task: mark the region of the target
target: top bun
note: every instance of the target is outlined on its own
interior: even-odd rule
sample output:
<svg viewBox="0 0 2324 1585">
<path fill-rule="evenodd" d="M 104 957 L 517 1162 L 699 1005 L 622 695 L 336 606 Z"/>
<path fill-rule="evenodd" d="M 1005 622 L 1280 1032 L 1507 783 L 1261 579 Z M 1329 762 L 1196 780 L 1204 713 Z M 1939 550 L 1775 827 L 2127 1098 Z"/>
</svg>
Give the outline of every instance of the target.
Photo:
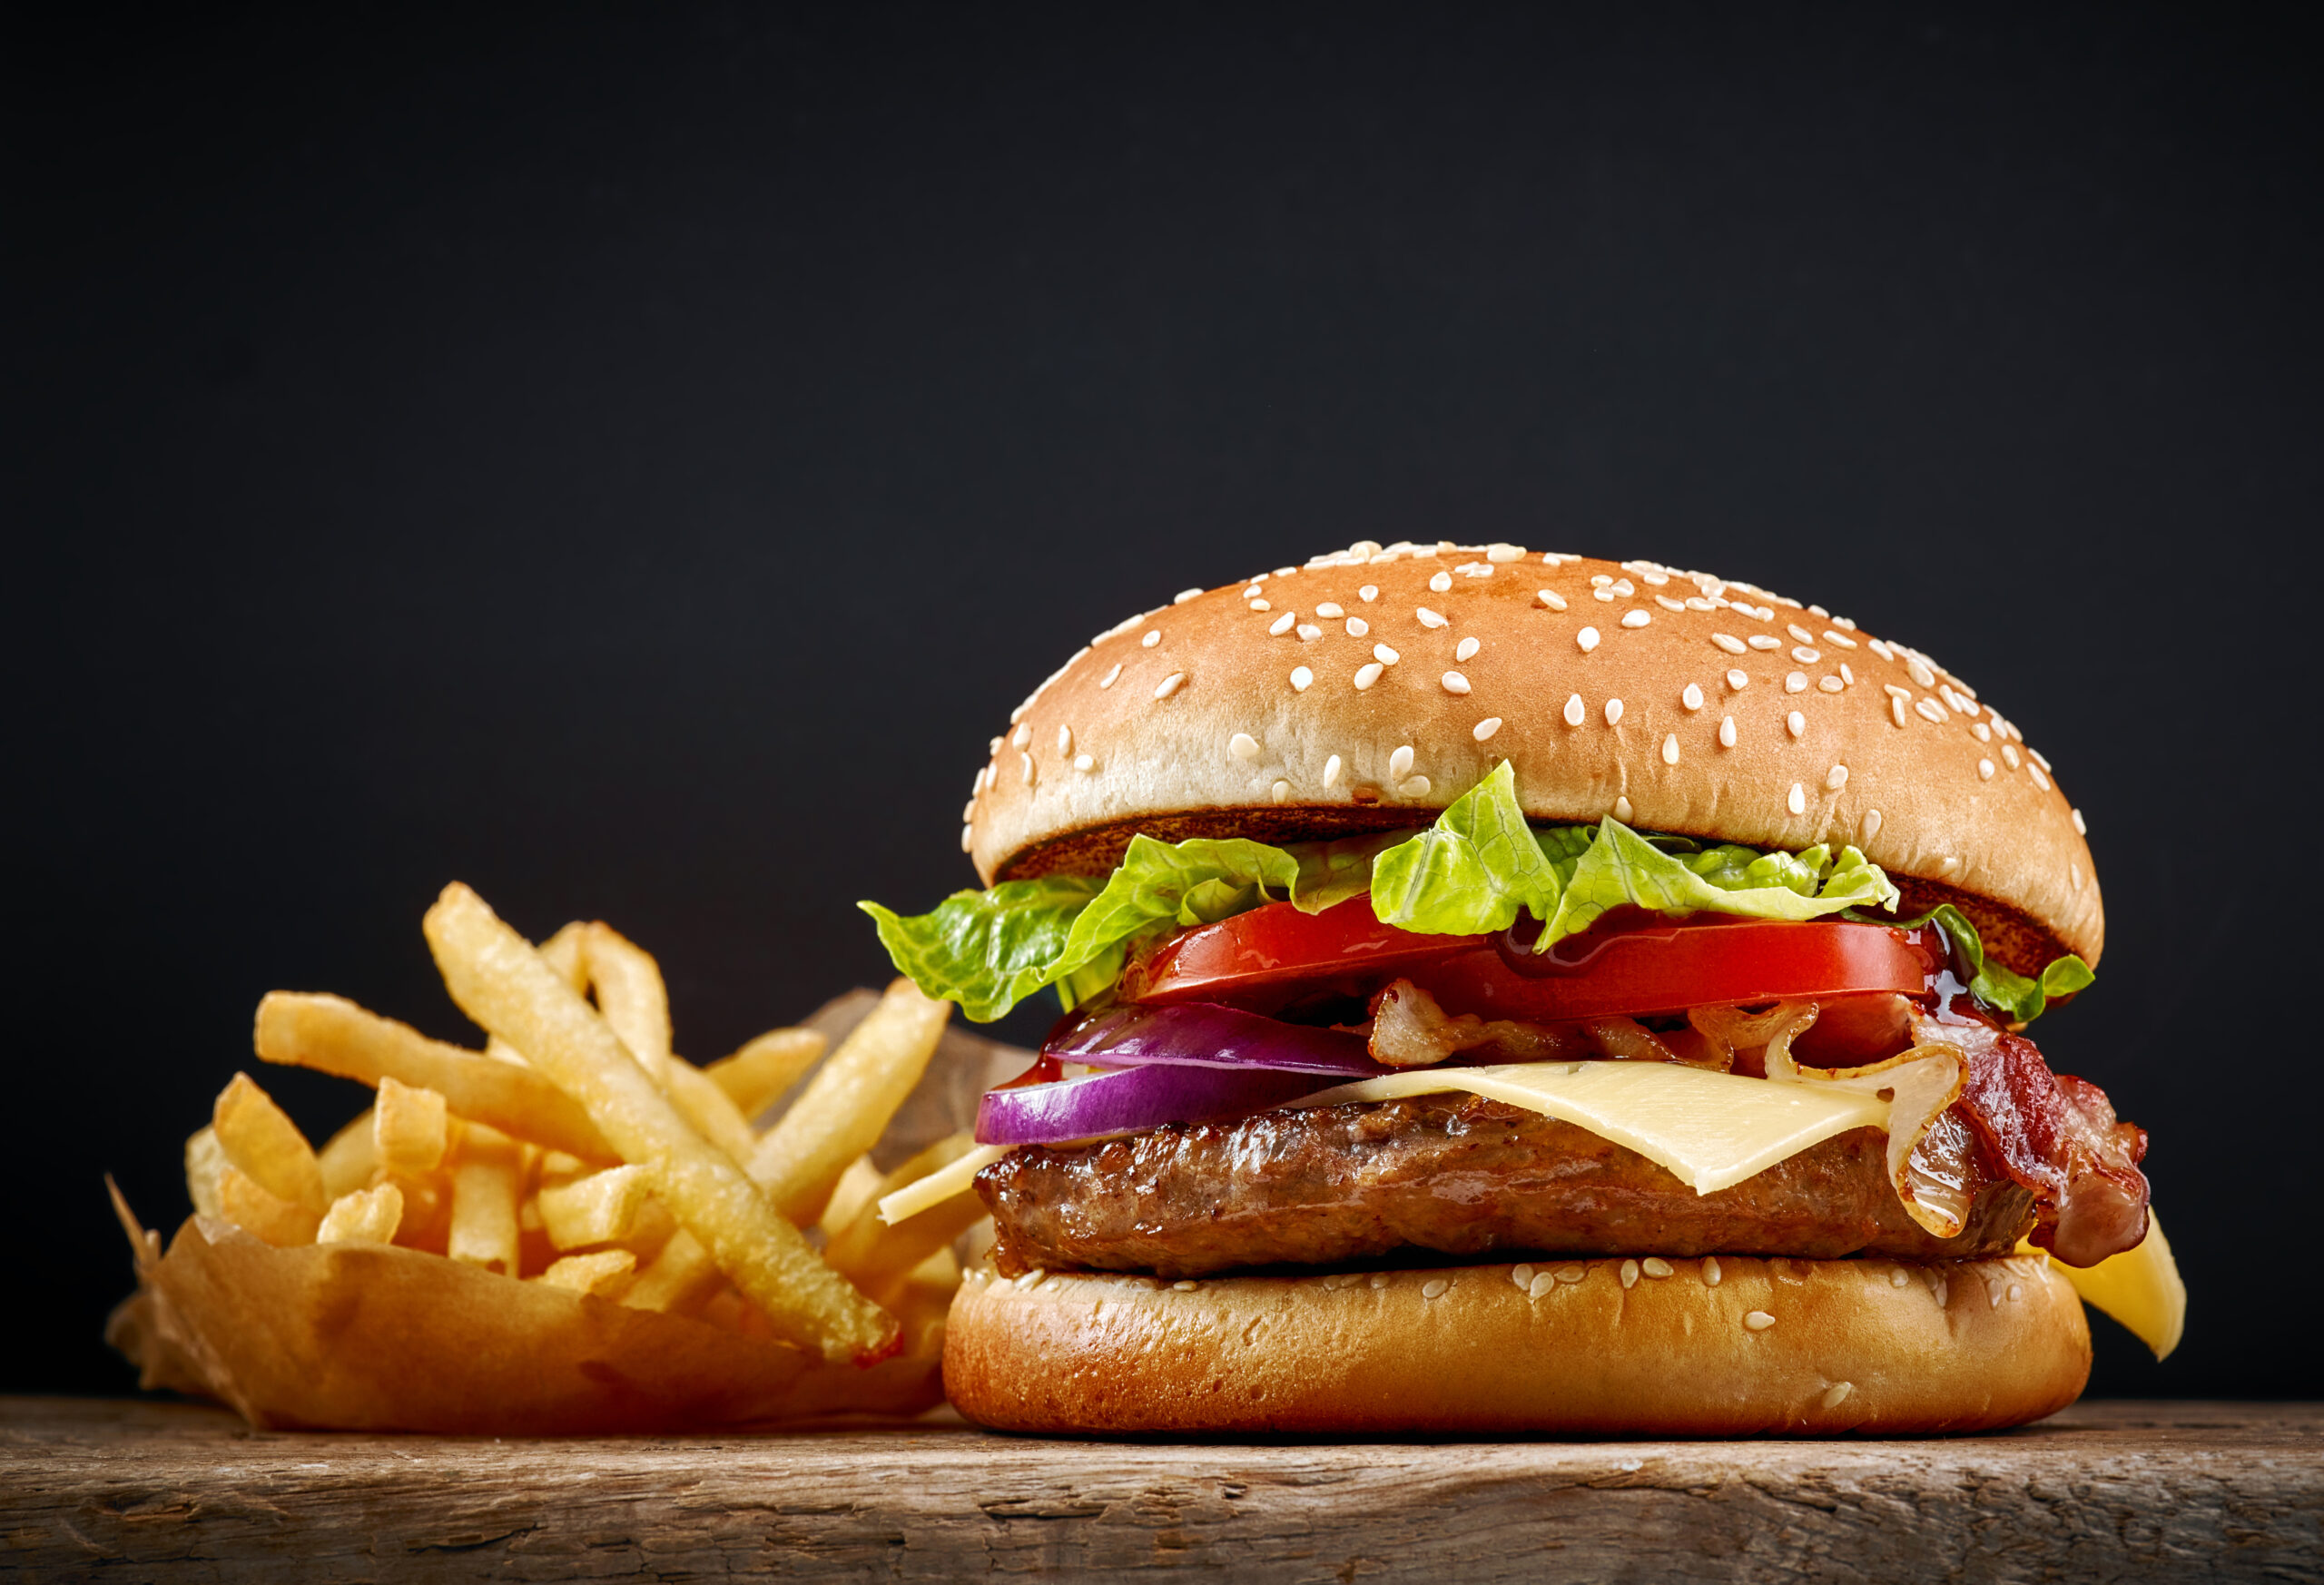
<svg viewBox="0 0 2324 1585">
<path fill-rule="evenodd" d="M 1951 900 L 1981 927 L 1989 951 L 2023 972 L 2067 950 L 2095 964 L 2103 946 L 2103 908 L 2080 818 L 2016 727 L 1928 655 L 1754 586 L 1637 560 L 1619 564 L 1506 546 L 1363 544 L 1210 592 L 1195 590 L 1097 636 L 1019 705 L 978 779 L 962 840 L 985 881 L 1064 871 L 1104 873 L 1133 836 L 1244 835 L 1275 841 L 1421 825 L 1506 758 L 1528 816 L 1542 822 L 1591 822 L 1609 813 L 1636 828 L 1770 848 L 1855 844 L 1900 884 L 1913 912 Z"/>
</svg>

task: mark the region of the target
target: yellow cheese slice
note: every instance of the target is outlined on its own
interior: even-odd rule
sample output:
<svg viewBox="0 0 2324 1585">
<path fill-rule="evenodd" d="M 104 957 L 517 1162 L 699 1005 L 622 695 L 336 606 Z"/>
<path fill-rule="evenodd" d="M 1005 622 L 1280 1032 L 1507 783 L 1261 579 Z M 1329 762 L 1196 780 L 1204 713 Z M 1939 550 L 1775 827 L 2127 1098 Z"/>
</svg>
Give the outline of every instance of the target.
<svg viewBox="0 0 2324 1585">
<path fill-rule="evenodd" d="M 879 1200 L 879 1213 L 882 1222 L 892 1226 L 962 1193 L 970 1192 L 977 1172 L 1009 1154 L 1009 1147 L 984 1146 L 972 1150 L 945 1167 Z"/>
<path fill-rule="evenodd" d="M 1823 1140 L 1857 1127 L 1888 1127 L 1891 1105 L 1875 1093 L 1831 1085 L 1786 1084 L 1663 1063 L 1589 1061 L 1424 1069 L 1362 1080 L 1294 1103 L 1301 1106 L 1384 1100 L 1455 1091 L 1471 1093 L 1574 1124 L 1652 1160 L 1704 1196 L 1731 1186 Z"/>
<path fill-rule="evenodd" d="M 2113 1317 L 2152 1349 L 2159 1361 L 2176 1348 L 2183 1333 L 2187 1295 L 2167 1240 L 2150 1206 L 2147 1235 L 2141 1244 L 2086 1269 L 2054 1263 L 2083 1301 Z M 2029 1243 L 2020 1243 L 2021 1253 L 2043 1253 Z"/>
</svg>

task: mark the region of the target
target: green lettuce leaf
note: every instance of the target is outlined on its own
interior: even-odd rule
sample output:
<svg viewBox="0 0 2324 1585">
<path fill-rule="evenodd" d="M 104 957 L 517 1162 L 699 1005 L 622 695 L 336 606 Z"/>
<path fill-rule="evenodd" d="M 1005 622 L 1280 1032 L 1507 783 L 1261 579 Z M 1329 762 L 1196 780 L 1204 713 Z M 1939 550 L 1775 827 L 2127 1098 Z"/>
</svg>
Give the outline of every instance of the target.
<svg viewBox="0 0 2324 1585">
<path fill-rule="evenodd" d="M 858 904 L 872 919 L 896 968 L 931 997 L 955 1001 L 967 1018 L 979 1021 L 997 1019 L 1029 994 L 1093 966 L 1089 961 L 1068 962 L 1066 955 L 1074 923 L 1106 883 L 1094 878 L 1059 875 L 1002 883 L 984 891 L 957 891 L 929 913 L 907 918 L 871 901 Z M 1121 967 L 1118 956 L 1103 983 L 1109 984 Z"/>
<path fill-rule="evenodd" d="M 2015 1023 L 2025 1024 L 2043 1015 L 2050 998 L 2074 994 L 2094 982 L 2094 972 L 2077 954 L 2065 954 L 2048 964 L 2038 978 L 2023 977 L 2001 963 L 1986 960 L 1979 934 L 1972 921 L 1953 904 L 1942 904 L 1922 918 L 1909 922 L 1911 927 L 1934 921 L 1945 933 L 1956 951 L 1974 972 L 1968 988 L 1975 997 L 2008 1015 Z"/>
<path fill-rule="evenodd" d="M 1588 828 L 1561 828 L 1538 834 L 1529 826 L 1515 795 L 1513 771 L 1506 761 L 1444 810 L 1434 826 L 1379 855 L 1373 868 L 1371 891 L 1374 911 L 1382 922 L 1420 933 L 1479 934 L 1507 929 L 1522 910 L 1546 920 L 1554 912 L 1565 884 L 1589 842 Z"/>
</svg>

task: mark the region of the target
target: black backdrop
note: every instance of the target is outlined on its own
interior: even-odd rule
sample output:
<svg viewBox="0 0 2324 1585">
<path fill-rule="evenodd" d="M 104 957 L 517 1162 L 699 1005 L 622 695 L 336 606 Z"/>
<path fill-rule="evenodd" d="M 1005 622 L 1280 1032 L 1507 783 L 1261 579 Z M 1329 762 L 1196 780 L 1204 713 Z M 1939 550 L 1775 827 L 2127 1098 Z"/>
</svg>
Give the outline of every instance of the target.
<svg viewBox="0 0 2324 1585">
<path fill-rule="evenodd" d="M 247 1050 L 251 1008 L 268 987 L 326 988 L 457 1036 L 416 927 L 437 887 L 460 876 L 536 934 L 576 913 L 611 918 L 669 966 L 682 1049 L 703 1057 L 884 969 L 854 898 L 921 905 L 968 879 L 956 814 L 1003 712 L 1088 635 L 1135 608 L 1361 537 L 1493 538 L 1709 567 L 1824 604 L 1945 657 L 2024 724 L 2090 819 L 2112 920 L 2099 989 L 2040 1030 L 2057 1065 L 2098 1078 L 2153 1133 L 2152 1181 L 2195 1295 L 2188 1344 L 2162 1368 L 2104 1326 L 2098 1392 L 2324 1395 L 2308 1331 L 2318 1058 L 2305 913 L 2319 462 L 2317 40 L 2260 13 L 1760 11 L 1158 11 L 1106 24 L 969 10 L 792 13 L 723 10 L 254 14 L 14 38 L 5 255 L 9 875 L 6 1249 L 16 1330 L 0 1388 L 120 1391 L 128 1378 L 96 1334 L 128 1272 L 98 1184 L 109 1167 L 150 1221 L 182 1215 L 177 1148 Z M 262 1076 L 318 1131 L 353 1112 L 351 1088 L 275 1070 Z"/>
</svg>

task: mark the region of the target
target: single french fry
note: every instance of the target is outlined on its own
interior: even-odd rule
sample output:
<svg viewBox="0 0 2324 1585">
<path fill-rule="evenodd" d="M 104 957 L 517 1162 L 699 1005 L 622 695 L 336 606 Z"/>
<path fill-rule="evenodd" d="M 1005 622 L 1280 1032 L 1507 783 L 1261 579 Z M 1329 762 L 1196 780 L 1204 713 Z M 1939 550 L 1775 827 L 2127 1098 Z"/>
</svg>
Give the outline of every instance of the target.
<svg viewBox="0 0 2324 1585">
<path fill-rule="evenodd" d="M 554 1262 L 536 1279 L 547 1285 L 608 1298 L 616 1297 L 635 1281 L 636 1257 L 627 1249 L 607 1249 L 587 1254 L 566 1255 Z"/>
<path fill-rule="evenodd" d="M 544 959 L 577 994 L 586 995 L 589 985 L 584 950 L 585 921 L 573 920 L 561 927 L 537 948 Z M 518 1065 L 527 1064 L 524 1056 L 497 1036 L 487 1036 L 485 1055 L 499 1060 Z"/>
<path fill-rule="evenodd" d="M 420 1176 L 435 1171 L 443 1162 L 449 1144 L 450 1133 L 446 1098 L 435 1089 L 407 1085 L 389 1074 L 380 1078 L 373 1117 L 374 1146 L 379 1163 L 389 1172 L 406 1176 Z"/>
<path fill-rule="evenodd" d="M 560 1251 L 615 1243 L 631 1236 L 651 1194 L 651 1183 L 643 1167 L 625 1165 L 542 1187 L 536 1197 L 543 1228 L 552 1245 Z"/>
<path fill-rule="evenodd" d="M 815 1224 L 848 1164 L 870 1149 L 923 1073 L 942 1033 L 951 1003 L 927 998 L 911 980 L 899 978 L 818 1071 L 803 1093 L 758 1144 L 750 1172 L 795 1226 Z"/>
<path fill-rule="evenodd" d="M 448 1254 L 453 1187 L 448 1173 L 440 1172 L 422 1177 L 400 1178 L 380 1174 L 378 1186 L 394 1186 L 401 1196 L 403 1210 L 392 1241 L 396 1245 L 438 1255 Z"/>
<path fill-rule="evenodd" d="M 239 1071 L 215 1101 L 212 1126 L 230 1162 L 274 1196 L 311 1211 L 318 1218 L 329 1204 L 317 1156 L 298 1127 L 262 1088 Z"/>
<path fill-rule="evenodd" d="M 451 1114 L 487 1125 L 510 1136 L 601 1163 L 619 1158 L 577 1103 L 530 1066 L 492 1060 L 481 1054 L 429 1039 L 406 1025 L 377 1015 L 336 996 L 277 991 L 262 999 L 257 1013 L 254 1045 L 259 1058 L 272 1064 L 305 1067 L 377 1087 L 384 1077 L 443 1094 Z"/>
<path fill-rule="evenodd" d="M 522 1050 L 534 1066 L 584 1105 L 596 1126 L 624 1159 L 647 1167 L 657 1196 L 785 1339 L 819 1350 L 831 1361 L 876 1362 L 900 1347 L 897 1324 L 833 1271 L 738 1167 L 693 1129 L 631 1057 L 609 1026 L 469 889 L 457 882 L 447 887 L 424 920 L 425 933 L 452 998 L 473 1020 Z"/>
<path fill-rule="evenodd" d="M 725 1281 L 707 1249 L 691 1234 L 682 1228 L 675 1231 L 640 1272 L 636 1283 L 624 1295 L 621 1302 L 633 1307 L 684 1314 L 694 1313 Z"/>
<path fill-rule="evenodd" d="M 230 1165 L 213 1127 L 206 1126 L 187 1139 L 184 1153 L 185 1177 L 190 1198 L 197 1214 L 213 1216 L 224 1216 L 219 1192 L 219 1180 Z"/>
<path fill-rule="evenodd" d="M 452 1188 L 447 1252 L 451 1258 L 515 1276 L 519 1271 L 519 1198 L 522 1183 L 522 1160 L 515 1142 L 505 1135 L 480 1124 L 465 1125 L 450 1172 Z"/>
<path fill-rule="evenodd" d="M 318 1244 L 347 1242 L 392 1244 L 404 1210 L 402 1193 L 391 1181 L 369 1189 L 350 1193 L 337 1198 L 322 1218 L 314 1238 Z"/>
<path fill-rule="evenodd" d="M 875 1202 L 886 1177 L 867 1155 L 858 1157 L 842 1174 L 823 1211 L 822 1224 L 827 1233 L 833 1233 L 848 1225 L 865 1206 Z"/>
<path fill-rule="evenodd" d="M 267 1243 L 280 1248 L 313 1243 L 320 1216 L 309 1208 L 276 1196 L 237 1166 L 229 1165 L 217 1181 L 221 1211 L 224 1216 Z"/>
<path fill-rule="evenodd" d="M 827 1041 L 818 1030 L 785 1027 L 759 1035 L 729 1056 L 709 1065 L 704 1071 L 727 1093 L 743 1117 L 754 1123 L 768 1106 L 787 1090 L 823 1055 Z"/>
<path fill-rule="evenodd" d="M 664 1069 L 665 1088 L 675 1108 L 702 1136 L 726 1154 L 739 1167 L 746 1168 L 756 1147 L 757 1137 L 726 1092 L 704 1073 L 680 1058 L 673 1057 Z"/>
<path fill-rule="evenodd" d="M 317 1154 L 326 1194 L 334 1204 L 343 1196 L 370 1186 L 379 1166 L 373 1137 L 373 1109 L 368 1108 L 333 1135 Z"/>
<path fill-rule="evenodd" d="M 648 1076 L 666 1090 L 671 1062 L 672 1031 L 666 988 L 655 958 L 602 921 L 592 921 L 581 930 L 582 957 L 603 1018 Z"/>
<path fill-rule="evenodd" d="M 833 1232 L 825 1247 L 826 1258 L 866 1293 L 886 1303 L 919 1265 L 938 1252 L 947 1250 L 959 1235 L 990 1214 L 974 1190 L 954 1196 L 891 1226 L 880 1219 L 878 1200 L 960 1158 L 977 1147 L 972 1136 L 961 1132 L 931 1145 L 890 1174 L 853 1217 Z"/>
</svg>

